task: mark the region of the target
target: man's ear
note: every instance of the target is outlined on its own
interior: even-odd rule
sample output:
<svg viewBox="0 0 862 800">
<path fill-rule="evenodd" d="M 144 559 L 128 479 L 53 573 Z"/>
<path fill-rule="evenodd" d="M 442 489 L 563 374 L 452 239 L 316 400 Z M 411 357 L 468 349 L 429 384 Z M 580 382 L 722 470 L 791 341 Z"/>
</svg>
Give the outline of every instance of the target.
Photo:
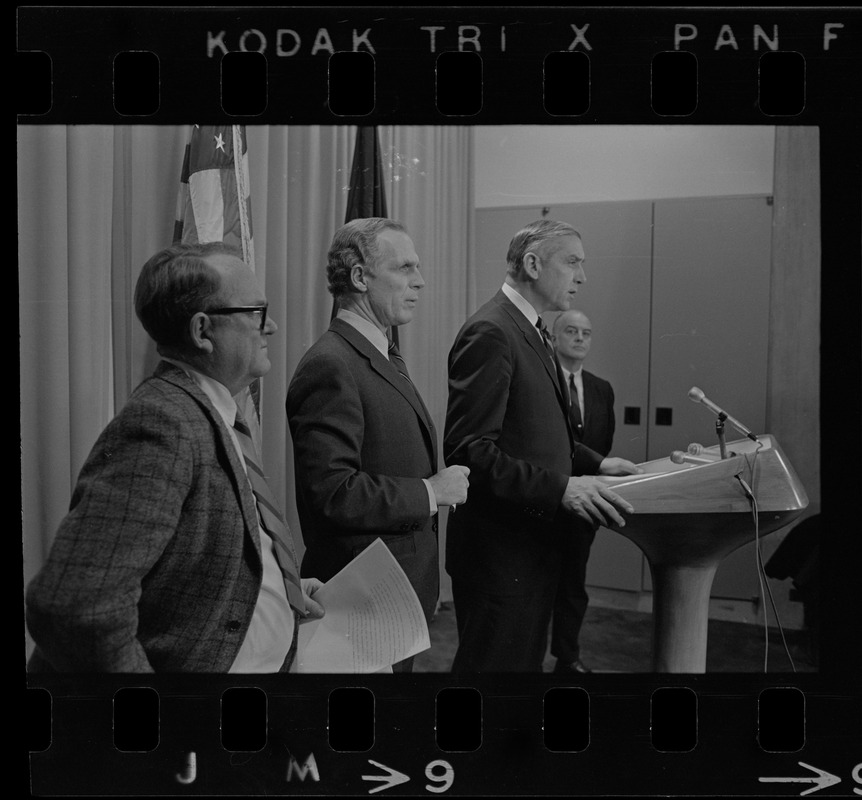
<svg viewBox="0 0 862 800">
<path fill-rule="evenodd" d="M 539 258 L 534 252 L 528 252 L 523 256 L 522 263 L 523 270 L 526 275 L 532 279 L 537 279 L 541 271 Z"/>
<path fill-rule="evenodd" d="M 189 334 L 192 346 L 195 350 L 209 354 L 213 352 L 214 346 L 212 339 L 212 330 L 213 326 L 211 318 L 205 312 L 198 312 L 194 314 L 189 323 Z"/>
<path fill-rule="evenodd" d="M 350 283 L 353 289 L 361 293 L 365 293 L 368 289 L 367 280 L 367 272 L 363 264 L 356 264 L 351 268 L 350 275 Z"/>
</svg>

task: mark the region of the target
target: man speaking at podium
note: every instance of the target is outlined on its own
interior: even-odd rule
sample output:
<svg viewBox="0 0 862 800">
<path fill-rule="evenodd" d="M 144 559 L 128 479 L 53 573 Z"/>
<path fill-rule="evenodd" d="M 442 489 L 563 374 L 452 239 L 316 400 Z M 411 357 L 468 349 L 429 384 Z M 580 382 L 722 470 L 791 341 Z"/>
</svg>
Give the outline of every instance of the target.
<svg viewBox="0 0 862 800">
<path fill-rule="evenodd" d="M 543 219 L 529 224 L 512 238 L 507 255 L 507 271 L 503 287 L 462 326 L 449 353 L 449 397 L 444 438 L 445 463 L 466 465 L 472 471 L 469 500 L 449 516 L 447 532 L 447 570 L 451 576 L 459 644 L 452 668 L 453 672 L 541 672 L 554 598 L 559 580 L 563 537 L 575 535 L 574 520 L 601 525 L 624 525 L 623 513 L 632 513 L 632 507 L 591 474 L 622 475 L 640 471 L 630 460 L 604 457 L 576 440 L 569 415 L 568 395 L 542 312 L 569 310 L 579 285 L 584 282 L 584 250 L 579 232 L 566 223 Z"/>
</svg>

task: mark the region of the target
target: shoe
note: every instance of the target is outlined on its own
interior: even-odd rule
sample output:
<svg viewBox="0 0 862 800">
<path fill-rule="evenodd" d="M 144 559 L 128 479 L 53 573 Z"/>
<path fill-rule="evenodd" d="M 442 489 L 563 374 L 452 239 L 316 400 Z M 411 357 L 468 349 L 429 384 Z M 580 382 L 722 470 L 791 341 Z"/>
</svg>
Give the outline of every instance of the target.
<svg viewBox="0 0 862 800">
<path fill-rule="evenodd" d="M 556 662 L 554 669 L 554 673 L 580 673 L 584 674 L 593 672 L 579 659 L 569 663 L 563 662 L 558 659 Z"/>
</svg>

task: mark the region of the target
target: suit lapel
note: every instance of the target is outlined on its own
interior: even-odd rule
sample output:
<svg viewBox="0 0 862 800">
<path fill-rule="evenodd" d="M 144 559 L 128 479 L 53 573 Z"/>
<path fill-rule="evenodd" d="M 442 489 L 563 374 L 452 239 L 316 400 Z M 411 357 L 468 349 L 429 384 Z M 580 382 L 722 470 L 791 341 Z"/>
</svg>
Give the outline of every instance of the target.
<svg viewBox="0 0 862 800">
<path fill-rule="evenodd" d="M 200 387 L 180 368 L 167 362 L 161 362 L 155 373 L 155 377 L 160 378 L 182 389 L 198 403 L 214 430 L 217 443 L 226 457 L 230 467 L 229 473 L 240 501 L 240 508 L 247 532 L 259 557 L 261 556 L 260 541 L 257 533 L 259 524 L 255 502 L 244 467 L 238 456 L 230 434 L 224 421 Z"/>
<path fill-rule="evenodd" d="M 583 427 L 585 432 L 591 420 L 591 416 L 597 405 L 596 385 L 591 374 L 582 369 L 582 378 L 584 390 L 584 404 Z"/>
<path fill-rule="evenodd" d="M 373 371 L 400 393 L 415 411 L 423 429 L 432 459 L 432 464 L 436 470 L 437 458 L 436 436 L 430 414 L 414 386 L 400 374 L 394 365 L 364 336 L 352 326 L 337 317 L 331 323 L 330 330 L 343 338 L 359 353 L 367 359 Z"/>
<path fill-rule="evenodd" d="M 501 289 L 495 297 L 499 304 L 508 314 L 514 323 L 523 335 L 526 342 L 529 347 L 541 361 L 547 375 L 552 382 L 559 402 L 566 418 L 570 436 L 574 436 L 568 414 L 568 398 L 563 394 L 560 375 L 557 371 L 557 365 L 551 357 L 541 339 L 541 335 L 537 329 L 531 325 L 525 316 L 509 299 Z"/>
</svg>

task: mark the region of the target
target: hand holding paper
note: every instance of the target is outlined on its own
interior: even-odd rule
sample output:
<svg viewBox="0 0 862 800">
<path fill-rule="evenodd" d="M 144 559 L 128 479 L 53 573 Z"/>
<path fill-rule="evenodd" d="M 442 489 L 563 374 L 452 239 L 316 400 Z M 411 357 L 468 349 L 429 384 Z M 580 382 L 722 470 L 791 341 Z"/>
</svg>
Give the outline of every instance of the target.
<svg viewBox="0 0 862 800">
<path fill-rule="evenodd" d="M 315 593 L 324 585 L 318 578 L 305 578 L 301 580 L 301 585 L 306 607 L 306 616 L 300 619 L 300 624 L 306 623 L 321 618 L 325 615 L 325 609 L 317 600 Z"/>
<path fill-rule="evenodd" d="M 430 648 L 430 637 L 420 602 L 404 572 L 382 540 L 377 539 L 329 581 L 313 592 L 315 601 L 326 609 L 326 617 L 309 621 L 300 628 L 295 671 L 303 673 L 367 673 L 387 670 L 391 665 Z"/>
</svg>

